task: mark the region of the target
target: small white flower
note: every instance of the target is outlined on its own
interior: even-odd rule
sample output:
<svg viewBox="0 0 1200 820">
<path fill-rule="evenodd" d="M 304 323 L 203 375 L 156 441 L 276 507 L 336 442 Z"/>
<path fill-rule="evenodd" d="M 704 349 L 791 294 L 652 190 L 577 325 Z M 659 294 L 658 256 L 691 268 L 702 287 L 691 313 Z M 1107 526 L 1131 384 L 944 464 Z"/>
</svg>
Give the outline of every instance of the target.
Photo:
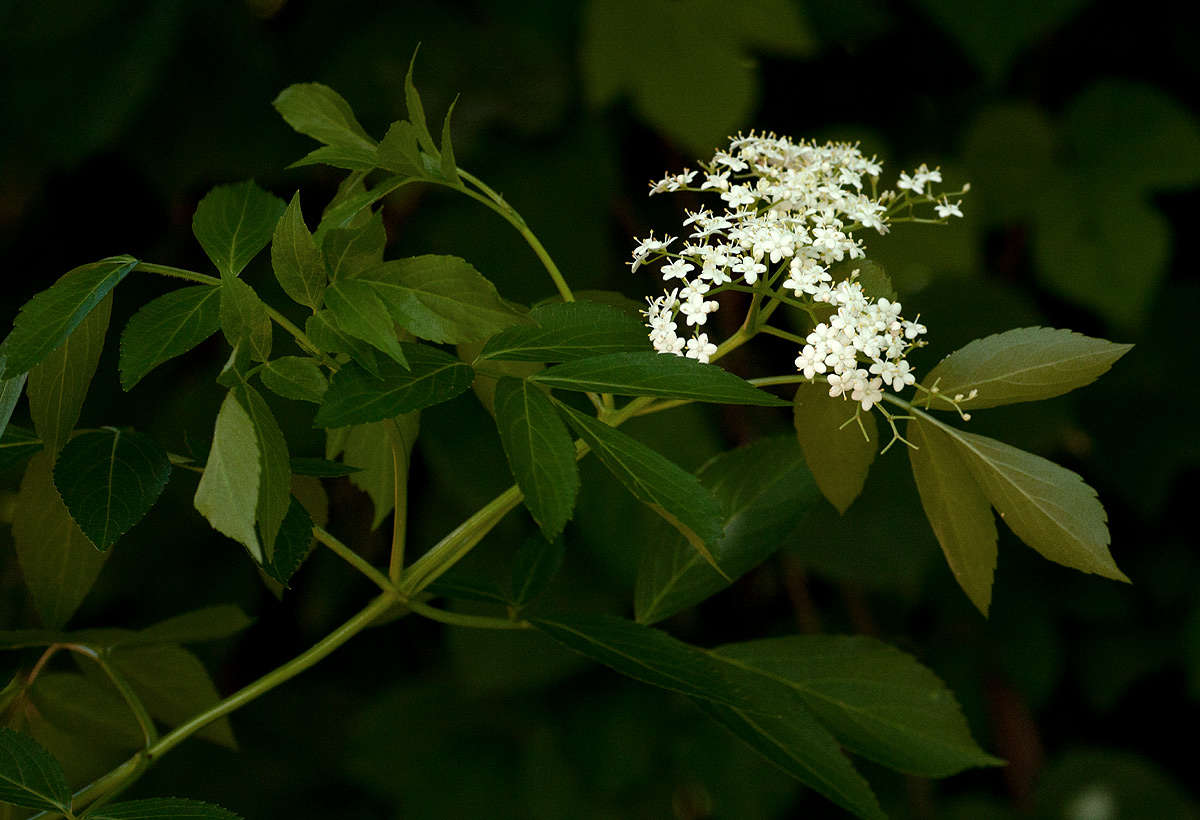
<svg viewBox="0 0 1200 820">
<path fill-rule="evenodd" d="M 960 209 L 961 201 L 951 205 L 945 197 L 941 203 L 935 205 L 935 209 L 939 218 L 946 218 L 951 216 L 964 217 Z"/>
<path fill-rule="evenodd" d="M 678 278 L 683 279 L 689 271 L 694 270 L 694 265 L 690 264 L 685 259 L 679 258 L 668 264 L 663 265 L 661 272 L 664 281 L 668 281 L 673 278 Z"/>
<path fill-rule="evenodd" d="M 919 195 L 923 193 L 924 187 L 924 183 L 916 177 L 910 177 L 906 172 L 902 172 L 897 183 L 897 188 L 910 190 Z"/>
<path fill-rule="evenodd" d="M 869 411 L 874 404 L 879 403 L 882 399 L 882 380 L 878 378 L 867 380 L 863 378 L 855 378 L 851 399 L 859 402 L 864 411 Z"/>
<path fill-rule="evenodd" d="M 708 341 L 708 337 L 706 333 L 700 333 L 695 337 L 687 341 L 687 350 L 686 357 L 696 359 L 702 363 L 709 363 L 710 357 L 717 352 L 717 346 Z"/>
</svg>

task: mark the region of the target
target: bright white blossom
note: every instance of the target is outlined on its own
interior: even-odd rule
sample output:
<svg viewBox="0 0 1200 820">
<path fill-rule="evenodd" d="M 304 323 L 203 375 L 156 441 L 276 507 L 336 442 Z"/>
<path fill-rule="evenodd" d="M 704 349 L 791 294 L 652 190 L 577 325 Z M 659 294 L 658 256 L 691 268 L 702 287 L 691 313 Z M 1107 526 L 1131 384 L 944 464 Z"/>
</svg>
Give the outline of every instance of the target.
<svg viewBox="0 0 1200 820">
<path fill-rule="evenodd" d="M 836 281 L 830 267 L 840 262 L 865 258 L 860 232 L 888 233 L 888 207 L 913 201 L 891 189 L 873 195 L 883 166 L 851 144 L 805 142 L 753 132 L 733 138 L 727 150 L 719 151 L 697 171 L 687 169 L 650 183 L 650 194 L 674 191 L 713 192 L 723 207 L 685 211 L 684 229 L 690 238 L 677 254 L 667 250 L 674 237 L 642 239 L 633 252 L 633 269 L 662 258 L 661 278 L 676 287 L 649 302 L 645 315 L 651 343 L 656 351 L 708 362 L 718 349 L 709 336 L 708 318 L 721 306 L 715 296 L 733 285 L 749 286 L 812 306 L 828 317 L 811 330 L 795 360 L 795 368 L 808 379 L 824 378 L 831 396 L 848 398 L 868 412 L 883 399 L 883 389 L 900 391 L 916 382 L 906 355 L 919 344 L 926 326 L 903 318 L 901 303 L 867 294 L 856 270 Z M 927 187 L 942 181 L 940 170 L 921 165 L 911 173 L 900 173 L 897 189 L 934 200 Z M 963 215 L 944 195 L 935 206 L 940 218 Z"/>
</svg>

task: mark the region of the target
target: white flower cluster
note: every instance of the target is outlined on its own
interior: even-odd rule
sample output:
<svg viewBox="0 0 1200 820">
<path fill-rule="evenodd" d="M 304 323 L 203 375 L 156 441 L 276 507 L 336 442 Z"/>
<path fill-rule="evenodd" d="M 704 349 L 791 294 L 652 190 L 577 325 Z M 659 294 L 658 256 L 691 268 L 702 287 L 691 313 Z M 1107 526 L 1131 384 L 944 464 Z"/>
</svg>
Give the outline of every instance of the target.
<svg viewBox="0 0 1200 820">
<path fill-rule="evenodd" d="M 877 196 L 864 193 L 864 177 L 874 193 L 882 166 L 848 142 L 819 144 L 753 133 L 736 137 L 697 171 L 688 169 L 651 183 L 651 194 L 676 191 L 717 192 L 725 204 L 719 213 L 706 209 L 684 213 L 688 237 L 676 251 L 676 236 L 642 238 L 633 252 L 632 270 L 662 260 L 660 274 L 670 289 L 660 297 L 648 300 L 647 321 L 654 350 L 706 361 L 718 350 L 703 329 L 720 304 L 712 297 L 722 290 L 756 288 L 765 294 L 780 295 L 787 290 L 802 305 L 832 305 L 836 310 L 827 321 L 815 326 L 795 364 L 809 379 L 824 374 L 832 396 L 847 395 L 867 410 L 880 401 L 885 385 L 898 391 L 915 381 L 905 356 L 926 328 L 900 317 L 901 304 L 884 299 L 868 300 L 854 276 L 836 283 L 830 269 L 836 263 L 865 257 L 864 247 L 853 232 L 868 228 L 886 234 L 888 205 L 898 200 L 897 192 L 887 191 Z M 941 181 L 941 173 L 922 165 L 911 175 L 902 173 L 898 188 L 932 201 L 925 185 Z M 944 198 L 937 207 L 939 218 L 962 213 Z M 681 317 L 691 338 L 679 335 Z"/>
</svg>

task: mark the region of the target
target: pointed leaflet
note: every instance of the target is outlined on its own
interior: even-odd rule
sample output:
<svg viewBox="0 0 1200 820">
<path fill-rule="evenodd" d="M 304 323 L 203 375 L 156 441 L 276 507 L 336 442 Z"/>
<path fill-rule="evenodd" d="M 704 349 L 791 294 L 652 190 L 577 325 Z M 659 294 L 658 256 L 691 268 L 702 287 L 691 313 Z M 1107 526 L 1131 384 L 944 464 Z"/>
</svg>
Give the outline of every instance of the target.
<svg viewBox="0 0 1200 820">
<path fill-rule="evenodd" d="M 379 372 L 376 354 L 372 347 L 364 342 L 348 334 L 339 327 L 331 311 L 326 309 L 319 311 L 308 318 L 305 324 L 305 335 L 320 349 L 328 353 L 348 353 L 356 362 L 373 375 L 378 376 Z"/>
<path fill-rule="evenodd" d="M 380 210 L 365 212 L 362 224 L 357 224 L 331 229 L 325 235 L 321 246 L 330 279 L 335 280 L 352 277 L 382 263 L 387 241 L 387 235 Z"/>
<path fill-rule="evenodd" d="M 318 364 L 311 358 L 295 356 L 284 356 L 266 363 L 259 373 L 260 378 L 265 386 L 273 392 L 285 398 L 307 401 L 319 404 L 328 388 L 328 383 Z"/>
<path fill-rule="evenodd" d="M 277 534 L 271 559 L 261 567 L 268 576 L 286 587 L 291 577 L 309 555 L 315 542 L 313 530 L 314 522 L 312 516 L 305 507 L 295 496 L 290 496 L 287 510 Z"/>
<path fill-rule="evenodd" d="M 574 443 L 551 401 L 541 389 L 523 380 L 505 377 L 497 384 L 494 404 L 497 429 L 513 475 L 524 496 L 525 503 L 547 540 L 553 541 L 560 533 L 571 516 L 579 488 L 579 478 Z"/>
<path fill-rule="evenodd" d="M 358 275 L 358 280 L 372 283 L 396 322 L 418 337 L 435 342 L 456 344 L 485 339 L 510 326 L 531 323 L 527 317 L 501 299 L 494 286 L 467 262 L 459 257 L 440 255 L 425 255 L 385 262 Z"/>
<path fill-rule="evenodd" d="M 964 591 L 986 617 L 990 605 L 992 584 L 997 555 L 997 534 L 991 506 L 960 455 L 954 441 L 936 427 L 917 418 L 907 425 L 906 436 L 913 446 L 907 448 L 915 482 L 926 514 L 953 574 Z"/>
<path fill-rule="evenodd" d="M 28 736 L 0 726 L 0 802 L 29 808 L 63 812 L 69 810 L 72 795 L 61 767 L 51 755 Z"/>
<path fill-rule="evenodd" d="M 260 453 L 253 420 L 231 392 L 227 394 L 217 415 L 211 449 L 194 497 L 194 506 L 216 530 L 244 545 L 259 563 L 264 560 L 255 525 L 261 478 Z"/>
<path fill-rule="evenodd" d="M 276 535 L 289 509 L 291 473 L 286 440 L 265 400 L 259 393 L 247 384 L 243 383 L 234 387 L 232 392 L 247 413 L 253 427 L 259 456 L 260 478 L 256 514 L 265 560 L 271 562 Z"/>
<path fill-rule="evenodd" d="M 297 191 L 275 227 L 271 244 L 271 261 L 276 277 L 284 291 L 292 300 L 315 311 L 320 309 L 327 276 L 321 252 L 305 224 Z"/>
<path fill-rule="evenodd" d="M 62 344 L 108 294 L 137 264 L 137 260 L 129 256 L 115 256 L 75 268 L 64 275 L 51 287 L 39 293 L 23 306 L 14 321 L 13 329 L 3 343 L 2 371 L 0 379 L 8 380 L 29 370 Z"/>
<path fill-rule="evenodd" d="M 161 644 L 152 646 L 132 647 L 117 647 L 110 653 L 110 662 L 122 673 L 152 716 L 171 726 L 177 726 L 216 704 L 219 696 L 207 672 L 195 655 L 176 644 Z M 197 732 L 197 736 L 230 748 L 237 747 L 228 718 L 222 718 Z"/>
<path fill-rule="evenodd" d="M 239 279 L 226 276 L 223 280 L 220 289 L 220 321 L 223 332 L 231 347 L 245 351 L 254 361 L 265 361 L 269 358 L 272 346 L 272 324 L 266 306 L 259 298 L 251 286 Z"/>
<path fill-rule="evenodd" d="M 375 143 L 358 122 L 349 104 L 333 89 L 318 83 L 292 84 L 282 91 L 272 103 L 278 112 L 293 129 L 339 150 L 346 159 L 366 168 L 374 167 Z"/>
<path fill-rule="evenodd" d="M 1090 383 L 1108 370 L 1116 360 L 1132 349 L 1132 345 L 1115 343 L 1082 335 L 1069 330 L 1033 327 L 1012 330 L 975 340 L 946 357 L 922 381 L 928 388 L 937 383 L 940 393 L 951 398 L 958 394 L 968 395 L 972 390 L 980 391 L 976 399 L 966 398 L 958 403 L 962 409 L 985 408 L 1058 396 Z M 945 403 L 933 402 L 933 409 L 949 409 Z"/>
<path fill-rule="evenodd" d="M 43 623 L 47 628 L 56 629 L 65 624 L 90 590 L 108 555 L 97 551 L 72 518 L 52 482 L 51 454 L 43 451 L 32 458 L 23 477 L 16 501 L 12 533 L 24 580 Z"/>
<path fill-rule="evenodd" d="M 221 287 L 201 285 L 172 291 L 145 304 L 130 318 L 121 336 L 119 365 L 122 385 L 125 390 L 130 390 L 152 369 L 174 357 L 187 352 L 212 335 L 220 326 L 220 305 Z"/>
<path fill-rule="evenodd" d="M 440 160 L 442 176 L 453 185 L 461 187 L 462 183 L 458 173 L 451 137 L 451 120 L 453 112 L 458 100 L 457 96 L 449 107 L 445 116 L 441 137 Z"/>
<path fill-rule="evenodd" d="M 361 171 L 372 171 L 378 164 L 378 158 L 374 152 L 367 152 L 353 146 L 323 146 L 311 151 L 299 160 L 290 163 L 286 168 L 290 169 L 314 165 L 327 165 L 348 170 Z"/>
<path fill-rule="evenodd" d="M 193 800 L 177 798 L 152 798 L 105 805 L 87 815 L 92 820 L 242 820 L 241 816 L 216 805 Z"/>
<path fill-rule="evenodd" d="M 676 639 L 664 632 L 610 615 L 573 613 L 530 619 L 534 627 L 571 649 L 604 664 L 625 675 L 652 685 L 758 714 L 765 708 L 739 671 L 715 660 L 706 652 Z"/>
<path fill-rule="evenodd" d="M 222 604 L 198 609 L 168 618 L 117 642 L 121 646 L 136 646 L 163 643 L 181 643 L 204 642 L 226 638 L 249 627 L 254 622 L 239 607 L 229 604 Z"/>
<path fill-rule="evenodd" d="M 714 557 L 731 579 L 736 579 L 771 555 L 821 497 L 793 436 L 770 437 L 717 456 L 702 467 L 697 476 L 721 504 L 725 536 L 710 548 Z M 635 593 L 635 614 L 640 623 L 654 623 L 703 600 L 727 586 L 729 582 L 714 571 L 686 540 L 663 525 L 643 549 Z"/>
<path fill-rule="evenodd" d="M 567 303 L 545 305 L 533 309 L 528 316 L 536 326 L 521 325 L 504 330 L 489 339 L 479 355 L 483 359 L 531 362 L 550 362 L 571 361 L 607 353 L 633 353 L 645 351 L 647 342 L 645 327 L 639 319 L 618 308 L 592 302 L 575 301 Z"/>
<path fill-rule="evenodd" d="M 690 399 L 715 403 L 772 406 L 786 406 L 787 402 L 714 365 L 703 364 L 691 359 L 649 352 L 603 354 L 556 365 L 532 376 L 530 380 L 552 387 L 577 391 L 604 392 L 627 396 L 649 396 Z"/>
<path fill-rule="evenodd" d="M 413 78 L 418 49 L 414 49 L 404 83 L 407 113 L 415 128 L 417 137 L 422 148 L 428 153 L 434 155 L 438 155 L 438 149 L 427 126 L 425 114 L 419 93 L 416 88 Z"/>
<path fill-rule="evenodd" d="M 344 366 L 333 376 L 323 403 L 313 423 L 321 427 L 339 427 L 382 420 L 443 402 L 455 397 L 468 389 L 475 374 L 472 368 L 456 358 L 430 346 L 403 342 L 400 346 L 411 369 L 406 369 L 390 361 L 380 362 L 380 378 L 374 377 L 352 362 Z"/>
<path fill-rule="evenodd" d="M 932 777 L 946 777 L 969 767 L 1000 764 L 998 760 L 984 753 L 971 738 L 968 726 L 950 689 L 931 671 L 897 649 L 867 637 L 808 635 L 766 639 L 724 646 L 712 651 L 713 658 L 780 684 L 794 691 L 847 749 L 884 765 L 909 773 Z"/>
<path fill-rule="evenodd" d="M 384 178 L 369 190 L 362 189 L 360 185 L 358 190 L 351 189 L 345 192 L 339 187 L 339 193 L 327 207 L 314 234 L 315 242 L 323 246 L 326 235 L 332 230 L 346 226 L 364 210 L 399 188 L 416 180 L 403 174 Z"/>
<path fill-rule="evenodd" d="M 426 156 L 422 155 L 419 148 L 417 131 L 414 125 L 408 121 L 393 122 L 379 144 L 377 154 L 377 161 L 380 168 L 392 171 L 404 177 L 420 179 L 430 176 Z"/>
<path fill-rule="evenodd" d="M 857 403 L 829 397 L 826 389 L 819 384 L 800 384 L 795 394 L 793 418 L 798 440 L 804 451 L 806 461 L 824 495 L 842 514 L 860 493 L 878 448 L 878 433 L 874 414 L 860 412 Z M 845 423 L 857 414 L 869 436 L 864 438 L 863 431 L 856 422 Z"/>
<path fill-rule="evenodd" d="M 8 426 L 13 412 L 26 383 L 27 374 L 23 372 L 8 379 L 0 379 L 0 437 L 4 437 L 8 430 Z M 0 371 L 3 371 L 4 353 L 0 347 Z"/>
<path fill-rule="evenodd" d="M 286 207 L 283 201 L 259 187 L 251 179 L 243 182 L 214 187 L 199 202 L 193 217 L 193 233 L 214 265 L 223 276 L 238 276 L 252 259 L 270 242 L 275 226 Z"/>
<path fill-rule="evenodd" d="M 800 701 L 784 716 L 748 714 L 740 710 L 714 703 L 696 700 L 697 707 L 782 770 L 843 808 L 867 820 L 887 820 L 869 784 L 855 769 L 834 738 Z"/>
<path fill-rule="evenodd" d="M 1116 566 L 1108 549 L 1109 539 L 1105 512 L 1092 488 L 1077 474 L 1045 459 L 990 438 L 966 432 L 935 422 L 958 446 L 959 455 L 970 469 L 980 488 L 1013 532 L 1023 541 L 1049 560 L 1086 572 L 1121 581 L 1129 580 Z"/>
<path fill-rule="evenodd" d="M 54 482 L 69 512 L 82 531 L 99 550 L 105 550 L 149 511 L 165 487 L 171 471 L 171 465 L 166 453 L 154 440 L 143 434 L 107 428 L 78 434 L 63 449 L 54 466 Z"/>
<path fill-rule="evenodd" d="M 386 354 L 395 362 L 405 367 L 409 366 L 397 336 L 395 324 L 386 307 L 375 290 L 367 283 L 351 279 L 336 281 L 324 292 L 329 311 L 343 332 L 367 343 Z"/>
<path fill-rule="evenodd" d="M 636 497 L 665 519 L 683 535 L 695 551 L 726 580 L 730 580 L 728 575 L 716 561 L 711 550 L 722 537 L 722 517 L 720 505 L 694 475 L 685 471 L 662 455 L 612 427 L 560 403 L 555 402 L 570 424 L 595 453 L 609 471 Z"/>
<path fill-rule="evenodd" d="M 565 552 L 565 545 L 561 537 L 551 541 L 536 537 L 531 537 L 522 544 L 515 555 L 511 576 L 511 604 L 518 608 L 524 607 L 539 596 L 546 588 L 562 565 Z"/>
<path fill-rule="evenodd" d="M 65 444 L 78 419 L 104 345 L 112 304 L 112 297 L 106 297 L 87 316 L 71 336 L 33 368 L 28 375 L 27 391 L 33 424 L 47 451 L 53 459 Z"/>
</svg>

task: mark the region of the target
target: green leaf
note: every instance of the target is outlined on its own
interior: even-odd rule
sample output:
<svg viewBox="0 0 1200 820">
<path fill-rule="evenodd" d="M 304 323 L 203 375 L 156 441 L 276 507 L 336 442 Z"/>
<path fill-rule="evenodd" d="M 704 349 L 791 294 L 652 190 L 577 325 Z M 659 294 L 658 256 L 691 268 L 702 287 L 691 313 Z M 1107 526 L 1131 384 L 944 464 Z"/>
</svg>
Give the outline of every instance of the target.
<svg viewBox="0 0 1200 820">
<path fill-rule="evenodd" d="M 305 401 L 320 404 L 328 387 L 328 383 L 319 365 L 312 358 L 295 356 L 285 356 L 268 362 L 258 373 L 264 385 L 273 392 L 285 398 Z"/>
<path fill-rule="evenodd" d="M 494 403 L 496 424 L 505 453 L 514 477 L 524 496 L 525 503 L 547 540 L 552 541 L 559 536 L 572 513 L 580 484 L 574 443 L 551 401 L 541 389 L 523 380 L 505 377 L 497 384 Z"/>
<path fill-rule="evenodd" d="M 91 820 L 242 820 L 241 816 L 216 805 L 193 800 L 177 798 L 152 798 L 106 805 L 88 815 Z"/>
<path fill-rule="evenodd" d="M 662 455 L 612 427 L 560 403 L 556 403 L 571 425 L 613 475 L 637 498 L 661 516 L 684 536 L 692 548 L 726 580 L 732 580 L 716 560 L 712 551 L 723 536 L 721 507 L 699 480 Z"/>
<path fill-rule="evenodd" d="M 994 571 L 997 557 L 997 534 L 990 504 L 963 460 L 954 441 L 935 426 L 915 420 L 908 423 L 906 434 L 912 446 L 907 449 L 915 481 L 924 510 L 954 576 L 971 601 L 986 616 L 989 610 Z"/>
<path fill-rule="evenodd" d="M 378 147 L 377 160 L 379 167 L 410 178 L 422 178 L 428 176 L 428 169 L 419 148 L 419 139 L 416 127 L 410 121 L 399 121 L 392 123 Z"/>
<path fill-rule="evenodd" d="M 524 607 L 539 596 L 547 587 L 561 566 L 565 555 L 565 544 L 561 538 L 549 540 L 533 537 L 526 540 L 517 551 L 511 575 L 512 604 L 518 608 Z"/>
<path fill-rule="evenodd" d="M 471 367 L 452 356 L 430 346 L 404 342 L 401 347 L 411 369 L 406 369 L 390 361 L 380 362 L 381 378 L 374 377 L 353 363 L 343 366 L 333 377 L 328 391 L 313 424 L 319 427 L 339 427 L 381 420 L 444 402 L 466 391 L 470 386 L 474 373 Z"/>
<path fill-rule="evenodd" d="M 293 457 L 290 462 L 293 475 L 311 476 L 321 478 L 332 478 L 348 476 L 361 470 L 360 469 L 340 462 L 319 458 Z"/>
<path fill-rule="evenodd" d="M 12 531 L 17 555 L 26 584 L 43 624 L 49 629 L 57 629 L 66 623 L 90 590 L 107 557 L 107 553 L 98 552 L 73 520 L 52 482 L 51 453 L 42 451 L 31 459 L 17 494 Z"/>
<path fill-rule="evenodd" d="M 252 179 L 243 182 L 216 186 L 205 195 L 198 204 L 193 217 L 193 233 L 214 265 L 223 276 L 232 277 L 238 276 L 252 259 L 270 242 L 274 229 L 286 206 L 282 200 L 258 187 Z"/>
<path fill-rule="evenodd" d="M 406 106 L 409 118 L 415 128 L 417 137 L 422 148 L 429 154 L 438 154 L 438 149 L 429 131 L 421 99 L 413 79 L 418 47 L 413 53 L 410 59 L 410 64 L 406 74 L 404 83 Z"/>
<path fill-rule="evenodd" d="M 322 146 L 311 151 L 299 160 L 290 163 L 286 168 L 290 169 L 314 165 L 325 165 L 355 171 L 370 171 L 375 169 L 378 164 L 378 157 L 374 151 L 366 151 L 354 146 Z"/>
<path fill-rule="evenodd" d="M 713 556 L 730 578 L 736 579 L 770 556 L 819 499 L 819 492 L 793 436 L 764 438 L 750 445 L 718 455 L 699 469 L 698 478 L 720 503 L 725 536 L 711 547 Z M 635 611 L 638 622 L 652 624 L 699 602 L 726 587 L 729 581 L 717 573 L 678 533 L 664 532 L 649 539 L 642 553 L 635 593 Z"/>
<path fill-rule="evenodd" d="M 953 694 L 936 675 L 907 654 L 874 639 L 858 636 L 807 635 L 772 638 L 723 646 L 713 651 L 713 657 L 791 688 L 847 749 L 894 769 L 927 777 L 944 777 L 970 767 L 1002 764 L 976 746 Z"/>
<path fill-rule="evenodd" d="M 250 418 L 255 434 L 260 467 L 260 478 L 256 514 L 264 555 L 267 562 L 271 561 L 276 536 L 290 505 L 290 485 L 291 481 L 290 462 L 286 440 L 266 402 L 261 395 L 247 384 L 239 384 L 232 391 Z"/>
<path fill-rule="evenodd" d="M 331 314 L 342 331 L 373 346 L 386 354 L 397 364 L 408 367 L 403 348 L 398 339 L 394 321 L 377 292 L 369 283 L 352 279 L 337 280 L 326 290 L 325 297 Z"/>
<path fill-rule="evenodd" d="M 457 96 L 447 110 L 442 128 L 440 154 L 441 172 L 442 176 L 452 184 L 456 186 L 462 185 L 458 172 L 455 155 L 451 138 L 451 120 L 453 112 L 458 100 Z"/>
<path fill-rule="evenodd" d="M 351 188 L 343 193 L 339 188 L 339 193 L 325 210 L 314 236 L 316 243 L 323 246 L 325 237 L 329 231 L 346 226 L 363 211 L 399 188 L 416 180 L 409 176 L 397 175 L 384 178 L 369 190 Z"/>
<path fill-rule="evenodd" d="M 331 311 L 322 310 L 307 319 L 305 326 L 305 333 L 318 348 L 328 353 L 348 353 L 359 364 L 374 375 L 379 376 L 378 364 L 375 353 L 371 346 L 349 335 L 339 327 Z"/>
<path fill-rule="evenodd" d="M 110 292 L 137 265 L 137 260 L 129 255 L 111 257 L 72 269 L 49 288 L 39 293 L 23 306 L 14 321 L 13 329 L 3 343 L 3 371 L 0 378 L 9 380 L 31 369 L 64 343 L 94 309 L 102 303 Z"/>
<path fill-rule="evenodd" d="M 134 646 L 164 643 L 182 643 L 205 642 L 223 639 L 239 632 L 250 626 L 254 622 L 239 607 L 229 604 L 223 604 L 203 608 L 168 618 L 117 642 L 121 646 Z"/>
<path fill-rule="evenodd" d="M 1016 329 L 975 340 L 943 359 L 922 381 L 929 388 L 936 383 L 941 394 L 951 397 L 979 390 L 978 397 L 961 400 L 958 405 L 964 409 L 984 408 L 1054 397 L 1091 383 L 1134 346 L 1085 336 L 1069 330 L 1033 327 Z M 932 406 L 938 409 L 949 409 L 947 405 L 936 401 Z"/>
<path fill-rule="evenodd" d="M 535 627 L 560 643 L 627 676 L 655 686 L 757 714 L 762 712 L 762 705 L 737 671 L 714 659 L 709 653 L 682 642 L 661 631 L 614 616 L 595 614 L 557 614 L 530 620 Z"/>
<path fill-rule="evenodd" d="M 890 277 L 883 266 L 871 260 L 856 260 L 851 267 L 858 272 L 856 280 L 861 286 L 866 297 L 873 302 L 882 297 L 894 302 L 899 296 Z"/>
<path fill-rule="evenodd" d="M 244 545 L 259 563 L 264 560 L 255 525 L 261 477 L 259 444 L 252 419 L 231 391 L 226 396 L 217 415 L 211 449 L 194 497 L 194 506 L 216 530 Z"/>
<path fill-rule="evenodd" d="M 366 214 L 363 224 L 331 229 L 323 237 L 322 251 L 329 273 L 329 278 L 335 280 L 353 277 L 382 263 L 387 241 L 387 235 L 380 209 Z"/>
<path fill-rule="evenodd" d="M 394 507 L 396 466 L 393 460 L 392 445 L 396 446 L 406 457 L 400 471 L 402 479 L 407 475 L 408 460 L 419 432 L 419 412 L 410 412 L 388 420 L 327 431 L 326 457 L 334 459 L 341 452 L 344 463 L 360 470 L 350 476 L 351 483 L 368 494 L 373 502 L 374 514 L 371 528 L 375 530 Z"/>
<path fill-rule="evenodd" d="M 305 223 L 297 191 L 275 227 L 271 244 L 271 257 L 273 270 L 284 292 L 294 301 L 315 311 L 320 309 L 327 276 L 321 250 L 314 240 Z"/>
<path fill-rule="evenodd" d="M 359 124 L 349 104 L 335 91 L 327 86 L 317 83 L 292 84 L 279 94 L 272 104 L 278 112 L 293 129 L 326 144 L 341 149 L 345 154 L 358 157 L 371 168 L 374 156 L 375 142 Z"/>
<path fill-rule="evenodd" d="M 0 728 L 0 801 L 28 808 L 64 811 L 69 810 L 72 795 L 61 767 L 50 754 L 29 737 L 7 728 Z"/>
<path fill-rule="evenodd" d="M 359 274 L 359 280 L 372 283 L 396 322 L 418 337 L 436 342 L 457 344 L 485 339 L 506 328 L 519 324 L 529 324 L 530 320 L 502 299 L 493 285 L 465 260 L 453 256 L 425 255 L 389 261 Z"/>
<path fill-rule="evenodd" d="M 8 378 L 0 379 L 0 438 L 4 437 L 9 429 L 8 425 L 16 405 L 24 389 L 28 373 L 21 373 Z M 0 346 L 0 373 L 4 368 L 4 350 Z"/>
<path fill-rule="evenodd" d="M 699 709 L 722 725 L 782 770 L 857 816 L 871 820 L 887 820 L 869 784 L 855 769 L 834 738 L 800 701 L 783 717 L 751 714 L 724 705 L 696 700 Z"/>
<path fill-rule="evenodd" d="M 57 729 L 69 735 L 76 743 L 103 742 L 125 749 L 137 748 L 143 745 L 144 737 L 128 706 L 112 688 L 94 685 L 85 675 L 70 673 L 44 673 L 39 675 L 29 690 L 29 696 L 40 717 Z"/>
<path fill-rule="evenodd" d="M 949 436 L 983 492 L 1012 531 L 1022 540 L 1049 560 L 1086 572 L 1121 581 L 1129 580 L 1116 566 L 1108 549 L 1109 539 L 1105 513 L 1093 490 L 1075 473 L 1045 459 L 990 438 L 965 432 L 923 417 L 920 423 L 932 423 Z"/>
<path fill-rule="evenodd" d="M 0 472 L 5 471 L 23 462 L 26 458 L 43 449 L 41 439 L 33 432 L 20 427 L 9 425 L 0 438 Z"/>
<path fill-rule="evenodd" d="M 786 402 L 767 392 L 759 389 L 721 368 L 683 357 L 664 355 L 649 351 L 640 353 L 615 353 L 599 355 L 554 366 L 532 376 L 530 380 L 552 387 L 585 392 L 604 392 L 628 396 L 648 396 L 689 399 L 716 403 L 770 406 L 786 406 Z"/>
<path fill-rule="evenodd" d="M 609 353 L 633 353 L 645 351 L 647 344 L 646 328 L 637 318 L 618 308 L 592 302 L 576 301 L 567 303 L 549 304 L 533 309 L 528 316 L 537 326 L 518 326 L 502 331 L 488 340 L 479 355 L 483 359 L 532 362 L 550 362 L 569 361 Z"/>
<path fill-rule="evenodd" d="M 62 450 L 54 466 L 54 482 L 69 512 L 84 534 L 101 551 L 108 549 L 149 511 L 165 487 L 171 473 L 171 465 L 166 452 L 151 438 L 143 434 L 107 428 L 78 434 Z"/>
<path fill-rule="evenodd" d="M 263 566 L 263 570 L 271 578 L 286 586 L 291 578 L 311 552 L 315 541 L 312 517 L 299 500 L 292 496 L 289 500 L 289 506 L 278 531 L 271 560 Z"/>
<path fill-rule="evenodd" d="M 272 346 L 272 323 L 265 304 L 261 301 L 251 286 L 237 278 L 225 277 L 220 287 L 220 321 L 223 332 L 230 345 L 236 349 L 245 350 L 254 361 L 265 361 L 269 359 Z"/>
<path fill-rule="evenodd" d="M 829 397 L 826 389 L 819 384 L 800 384 L 793 399 L 793 419 L 798 441 L 803 449 L 806 462 L 823 494 L 843 514 L 860 493 L 878 449 L 878 434 L 874 413 L 860 412 L 857 403 Z M 863 428 L 851 420 L 856 416 L 863 422 Z M 863 436 L 864 427 L 868 437 Z"/>
<path fill-rule="evenodd" d="M 220 698 L 204 666 L 191 652 L 175 644 L 163 644 L 154 646 L 132 647 L 117 647 L 111 651 L 110 661 L 125 677 L 152 716 L 171 726 L 177 726 L 215 705 Z M 197 736 L 230 748 L 237 748 L 231 726 L 225 717 L 196 732 Z"/>
<path fill-rule="evenodd" d="M 147 303 L 131 317 L 122 334 L 120 348 L 120 370 L 122 385 L 125 390 L 130 390 L 152 369 L 174 357 L 187 352 L 211 336 L 220 326 L 220 297 L 224 288 L 201 285 L 172 291 Z"/>
<path fill-rule="evenodd" d="M 69 435 L 78 420 L 88 388 L 96 370 L 103 347 L 109 321 L 112 303 L 111 297 L 107 297 L 81 322 L 74 333 L 30 371 L 26 388 L 34 428 L 43 441 L 46 450 L 54 459 L 66 443 Z"/>
</svg>

